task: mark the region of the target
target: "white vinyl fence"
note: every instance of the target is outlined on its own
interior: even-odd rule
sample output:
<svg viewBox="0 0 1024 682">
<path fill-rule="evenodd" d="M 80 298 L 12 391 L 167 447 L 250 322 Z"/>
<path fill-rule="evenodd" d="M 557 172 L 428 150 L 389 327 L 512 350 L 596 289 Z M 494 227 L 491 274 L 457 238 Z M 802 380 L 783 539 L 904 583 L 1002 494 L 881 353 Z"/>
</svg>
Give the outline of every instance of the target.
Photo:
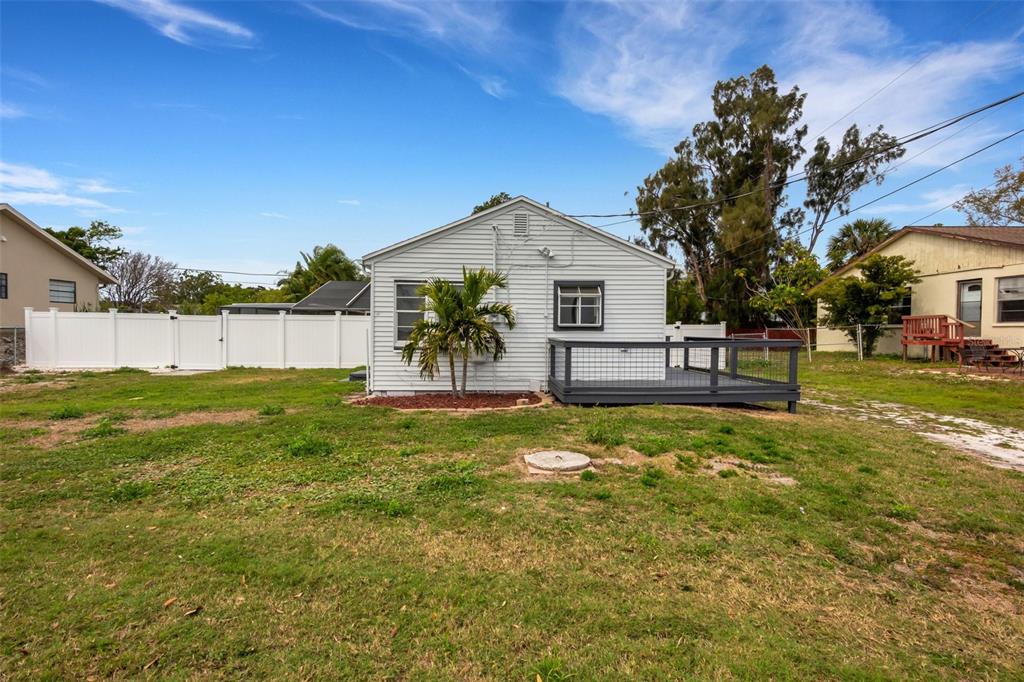
<svg viewBox="0 0 1024 682">
<path fill-rule="evenodd" d="M 34 368 L 104 368 L 133 367 L 142 368 L 173 367 L 185 369 L 217 369 L 233 366 L 277 368 L 350 368 L 367 364 L 369 316 L 324 315 L 235 315 L 203 316 L 168 314 L 104 313 L 68 313 L 51 309 L 45 312 L 25 308 L 26 364 Z"/>
<path fill-rule="evenodd" d="M 695 338 L 726 338 L 726 322 L 712 324 L 693 324 L 689 325 L 678 323 L 666 325 L 665 330 L 666 339 L 670 341 L 682 341 Z M 710 369 L 710 349 L 692 349 L 690 352 L 689 365 L 697 368 Z M 683 349 L 671 349 L 669 363 L 672 367 L 680 367 L 683 363 Z M 719 369 L 725 369 L 725 365 L 727 353 L 719 352 Z"/>
</svg>

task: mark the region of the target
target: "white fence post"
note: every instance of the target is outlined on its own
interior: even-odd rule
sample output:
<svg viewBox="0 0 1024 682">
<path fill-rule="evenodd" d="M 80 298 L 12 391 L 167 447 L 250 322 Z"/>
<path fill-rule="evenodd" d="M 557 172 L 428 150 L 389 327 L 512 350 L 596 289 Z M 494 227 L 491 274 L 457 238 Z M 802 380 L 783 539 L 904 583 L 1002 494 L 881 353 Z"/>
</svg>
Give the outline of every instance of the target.
<svg viewBox="0 0 1024 682">
<path fill-rule="evenodd" d="M 32 367 L 34 358 L 32 352 L 30 341 L 32 337 L 32 307 L 24 307 L 25 321 L 25 358 L 27 366 Z"/>
<path fill-rule="evenodd" d="M 223 310 L 221 313 L 221 341 L 222 345 L 221 350 L 221 364 L 222 368 L 227 368 L 229 359 L 228 344 L 229 338 L 229 324 L 230 316 L 228 310 Z"/>
<path fill-rule="evenodd" d="M 863 348 L 862 325 L 858 324 L 856 328 L 857 347 L 858 359 L 859 361 L 863 361 L 864 357 Z"/>
<path fill-rule="evenodd" d="M 50 346 L 51 353 L 50 364 L 51 368 L 56 368 L 58 365 L 58 360 L 57 355 L 59 346 L 57 340 L 57 317 L 58 309 L 55 307 L 49 307 L 49 316 L 51 329 Z"/>
<path fill-rule="evenodd" d="M 110 316 L 111 338 L 112 366 L 115 368 L 119 368 L 118 337 L 118 319 L 117 314 L 118 312 L 116 308 L 110 308 L 108 312 Z"/>
<path fill-rule="evenodd" d="M 282 310 L 278 312 L 279 318 L 279 364 L 281 369 L 285 369 L 287 366 L 286 359 L 286 319 L 287 315 L 286 311 Z"/>
<path fill-rule="evenodd" d="M 169 366 L 175 369 L 178 365 L 179 348 L 178 350 L 178 336 L 177 311 L 174 309 L 169 309 L 168 312 L 170 359 Z"/>
<path fill-rule="evenodd" d="M 722 321 L 720 322 L 721 334 L 721 338 L 726 338 L 727 336 L 727 323 L 726 321 Z"/>
<path fill-rule="evenodd" d="M 334 330 L 335 338 L 335 350 L 334 354 L 335 360 L 335 367 L 339 370 L 342 366 L 342 315 L 341 311 L 335 311 L 335 326 Z"/>
</svg>

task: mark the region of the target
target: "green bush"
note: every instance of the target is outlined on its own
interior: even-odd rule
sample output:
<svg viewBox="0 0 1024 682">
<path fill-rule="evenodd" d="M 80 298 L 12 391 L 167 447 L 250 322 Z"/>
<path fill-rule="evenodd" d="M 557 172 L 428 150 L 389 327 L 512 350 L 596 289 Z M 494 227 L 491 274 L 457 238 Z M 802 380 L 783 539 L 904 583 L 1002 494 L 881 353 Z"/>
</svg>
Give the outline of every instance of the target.
<svg viewBox="0 0 1024 682">
<path fill-rule="evenodd" d="M 284 408 L 279 405 L 268 404 L 261 407 L 258 411 L 258 415 L 263 416 L 274 416 L 279 415 L 284 413 Z"/>
<path fill-rule="evenodd" d="M 82 418 L 85 413 L 81 408 L 73 406 L 65 406 L 51 413 L 49 418 L 52 420 L 62 420 Z"/>
</svg>

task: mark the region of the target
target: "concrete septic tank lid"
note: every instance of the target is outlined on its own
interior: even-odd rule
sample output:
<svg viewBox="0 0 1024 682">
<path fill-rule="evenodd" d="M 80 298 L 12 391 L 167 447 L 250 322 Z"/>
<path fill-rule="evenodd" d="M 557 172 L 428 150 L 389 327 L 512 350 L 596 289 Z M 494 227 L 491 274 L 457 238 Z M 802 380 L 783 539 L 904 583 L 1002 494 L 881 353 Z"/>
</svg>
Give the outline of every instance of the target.
<svg viewBox="0 0 1024 682">
<path fill-rule="evenodd" d="M 592 460 L 584 454 L 568 451 L 541 451 L 526 455 L 524 459 L 528 465 L 539 470 L 557 472 L 573 472 L 588 468 Z"/>
</svg>

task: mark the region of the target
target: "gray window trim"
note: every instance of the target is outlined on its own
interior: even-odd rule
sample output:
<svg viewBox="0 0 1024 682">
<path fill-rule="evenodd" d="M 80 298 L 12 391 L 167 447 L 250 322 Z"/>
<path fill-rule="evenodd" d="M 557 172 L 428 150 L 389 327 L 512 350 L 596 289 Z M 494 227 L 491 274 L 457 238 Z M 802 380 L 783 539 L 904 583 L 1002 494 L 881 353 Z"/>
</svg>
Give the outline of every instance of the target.
<svg viewBox="0 0 1024 682">
<path fill-rule="evenodd" d="M 587 331 L 603 331 L 605 323 L 605 315 L 607 295 L 604 280 L 558 280 L 553 282 L 553 330 Z M 598 287 L 601 293 L 600 298 L 601 302 L 600 309 L 600 325 L 563 325 L 559 323 L 559 293 L 560 287 Z"/>
<path fill-rule="evenodd" d="M 77 281 L 65 280 L 50 278 L 48 284 L 49 303 L 77 304 Z M 71 285 L 72 301 L 62 301 L 64 300 L 56 301 L 52 299 L 53 291 L 52 286 L 54 283 L 67 284 Z"/>
</svg>

